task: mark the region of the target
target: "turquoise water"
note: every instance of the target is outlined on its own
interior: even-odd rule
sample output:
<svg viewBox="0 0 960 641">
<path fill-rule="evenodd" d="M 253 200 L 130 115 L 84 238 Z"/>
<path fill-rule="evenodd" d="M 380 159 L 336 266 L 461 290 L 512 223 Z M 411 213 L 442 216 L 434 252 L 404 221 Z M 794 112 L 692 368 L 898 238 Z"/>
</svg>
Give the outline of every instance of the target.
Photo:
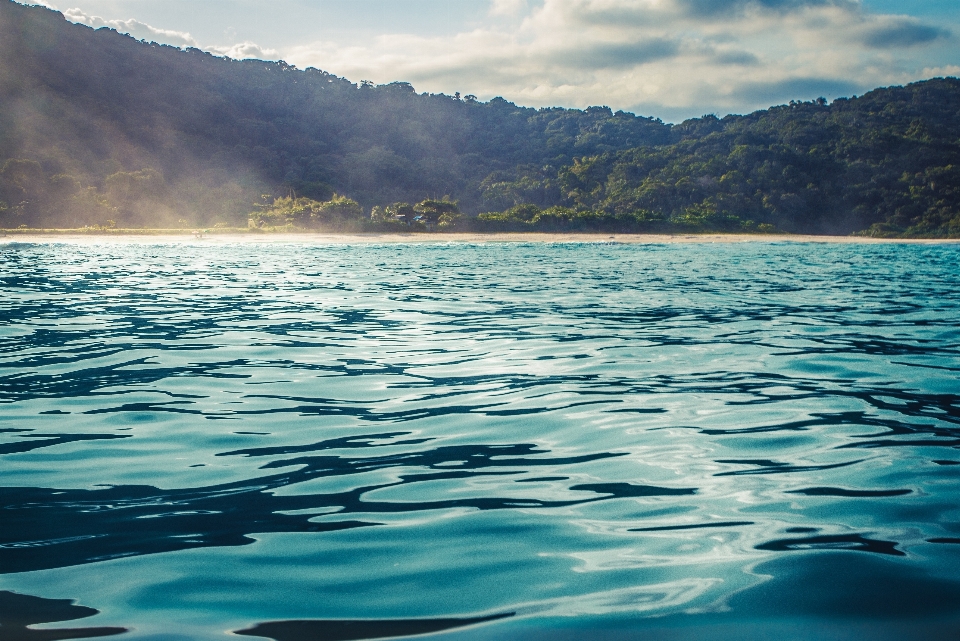
<svg viewBox="0 0 960 641">
<path fill-rule="evenodd" d="M 423 633 L 454 639 L 958 638 L 960 619 L 960 246 L 761 243 L 652 245 L 570 243 L 347 245 L 208 243 L 144 243 L 3 244 L 0 254 L 0 639 L 34 639 L 26 626 L 73 629 L 58 639 L 119 633 L 130 639 L 221 639 L 236 632 L 281 640 L 378 638 Z"/>
</svg>

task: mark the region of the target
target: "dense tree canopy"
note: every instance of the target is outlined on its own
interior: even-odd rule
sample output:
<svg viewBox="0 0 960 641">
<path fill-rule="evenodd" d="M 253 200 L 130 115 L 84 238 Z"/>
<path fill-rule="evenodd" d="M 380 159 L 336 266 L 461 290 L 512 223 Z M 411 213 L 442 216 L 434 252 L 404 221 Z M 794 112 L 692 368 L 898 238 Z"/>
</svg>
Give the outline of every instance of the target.
<svg viewBox="0 0 960 641">
<path fill-rule="evenodd" d="M 577 160 L 559 173 L 558 180 L 565 204 L 620 214 L 644 212 L 674 220 L 700 218 L 709 226 L 767 224 L 786 231 L 847 233 L 867 229 L 873 234 L 960 236 L 960 80 L 940 79 L 872 92 L 858 99 L 793 103 L 748 115 L 686 122 L 673 128 L 679 139 L 675 144 L 608 153 Z"/>
<path fill-rule="evenodd" d="M 960 236 L 960 81 L 949 78 L 878 90 L 859 98 L 786 104 L 745 116 L 705 117 L 672 125 L 599 106 L 582 110 L 521 108 L 500 98 L 489 101 L 418 93 L 407 83 L 358 85 L 316 69 L 298 70 L 284 62 L 238 61 L 138 40 L 111 31 L 71 24 L 55 11 L 0 1 L 0 227 L 105 225 L 156 226 L 231 224 L 355 227 L 410 225 L 413 219 L 431 229 L 740 230 Z"/>
</svg>

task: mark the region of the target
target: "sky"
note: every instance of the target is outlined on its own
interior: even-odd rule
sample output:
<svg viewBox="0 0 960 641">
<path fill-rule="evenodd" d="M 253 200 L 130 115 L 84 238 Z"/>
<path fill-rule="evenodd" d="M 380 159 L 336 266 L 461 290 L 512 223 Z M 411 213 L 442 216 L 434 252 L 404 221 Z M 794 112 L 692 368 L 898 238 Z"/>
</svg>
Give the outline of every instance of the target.
<svg viewBox="0 0 960 641">
<path fill-rule="evenodd" d="M 874 88 L 941 76 L 960 76 L 960 3 L 956 0 L 580 0 L 43 0 L 23 0 L 23 4 L 44 4 L 62 12 L 69 20 L 95 27 L 106 26 L 142 39 L 185 47 L 191 46 L 235 58 L 281 59 L 300 68 L 315 67 L 356 82 L 409 82 L 420 92 L 473 95 L 484 101 L 497 96 L 528 107 L 603 105 L 672 122 L 708 114 L 744 113 L 791 101 L 857 95 Z"/>
</svg>

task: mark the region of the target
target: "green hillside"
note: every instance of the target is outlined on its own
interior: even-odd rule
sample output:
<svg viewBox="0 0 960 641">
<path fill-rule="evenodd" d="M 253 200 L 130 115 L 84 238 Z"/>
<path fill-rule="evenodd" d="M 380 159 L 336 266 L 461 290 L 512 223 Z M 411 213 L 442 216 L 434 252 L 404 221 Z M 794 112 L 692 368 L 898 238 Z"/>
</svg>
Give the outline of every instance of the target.
<svg viewBox="0 0 960 641">
<path fill-rule="evenodd" d="M 874 91 L 860 98 L 790 104 L 743 116 L 732 116 L 719 120 L 707 117 L 673 127 L 672 134 L 679 140 L 671 145 L 611 152 L 579 160 L 560 171 L 557 181 L 571 206 L 621 213 L 644 212 L 648 217 L 699 224 L 718 229 L 736 229 L 749 220 L 792 232 L 847 233 L 865 229 L 873 235 L 960 236 L 960 81 L 952 77 Z"/>
<path fill-rule="evenodd" d="M 108 29 L 95 30 L 68 22 L 57 11 L 0 1 L 0 227 L 70 227 L 111 224 L 123 227 L 230 224 L 246 226 L 251 214 L 258 225 L 387 228 L 413 224 L 414 206 L 424 222 L 449 228 L 655 231 L 670 230 L 741 230 L 941 236 L 960 236 L 960 80 L 949 78 L 875 91 L 855 99 L 789 104 L 745 116 L 705 117 L 674 125 L 598 106 L 583 110 L 522 108 L 499 98 L 483 103 L 471 97 L 419 94 L 409 84 L 359 85 L 316 69 L 299 70 L 284 63 L 219 58 L 203 52 L 141 42 Z M 457 202 L 461 215 L 441 202 Z"/>
</svg>

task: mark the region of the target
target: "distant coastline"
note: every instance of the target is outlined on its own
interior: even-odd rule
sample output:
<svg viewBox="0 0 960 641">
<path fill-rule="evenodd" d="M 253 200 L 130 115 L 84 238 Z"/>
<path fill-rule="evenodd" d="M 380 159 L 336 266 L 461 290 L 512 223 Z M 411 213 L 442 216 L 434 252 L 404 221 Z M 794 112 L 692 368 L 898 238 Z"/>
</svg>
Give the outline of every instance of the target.
<svg viewBox="0 0 960 641">
<path fill-rule="evenodd" d="M 0 245 L 15 242 L 37 243 L 138 242 L 170 242 L 225 243 L 239 242 L 266 243 L 289 242 L 309 244 L 443 243 L 475 243 L 498 242 L 632 244 L 787 242 L 793 243 L 920 244 L 960 244 L 960 239 L 899 238 L 792 234 L 771 234 L 713 233 L 694 234 L 594 233 L 571 232 L 563 233 L 529 232 L 435 232 L 383 233 L 371 232 L 359 233 L 319 232 L 259 232 L 239 228 L 208 230 L 197 236 L 193 230 L 161 229 L 68 230 L 0 230 Z"/>
<path fill-rule="evenodd" d="M 299 70 L 283 61 L 237 60 L 140 41 L 111 29 L 91 29 L 47 8 L 0 0 L 0 80 L 0 122 L 0 228 L 232 228 L 254 226 L 267 233 L 330 229 L 343 233 L 402 234 L 419 231 L 474 233 L 777 234 L 781 232 L 917 238 L 960 238 L 960 77 L 935 77 L 903 86 L 881 87 L 852 98 L 793 100 L 748 114 L 708 115 L 673 124 L 604 106 L 528 108 L 497 98 L 421 93 L 407 82 L 357 83 L 314 68 Z"/>
</svg>

